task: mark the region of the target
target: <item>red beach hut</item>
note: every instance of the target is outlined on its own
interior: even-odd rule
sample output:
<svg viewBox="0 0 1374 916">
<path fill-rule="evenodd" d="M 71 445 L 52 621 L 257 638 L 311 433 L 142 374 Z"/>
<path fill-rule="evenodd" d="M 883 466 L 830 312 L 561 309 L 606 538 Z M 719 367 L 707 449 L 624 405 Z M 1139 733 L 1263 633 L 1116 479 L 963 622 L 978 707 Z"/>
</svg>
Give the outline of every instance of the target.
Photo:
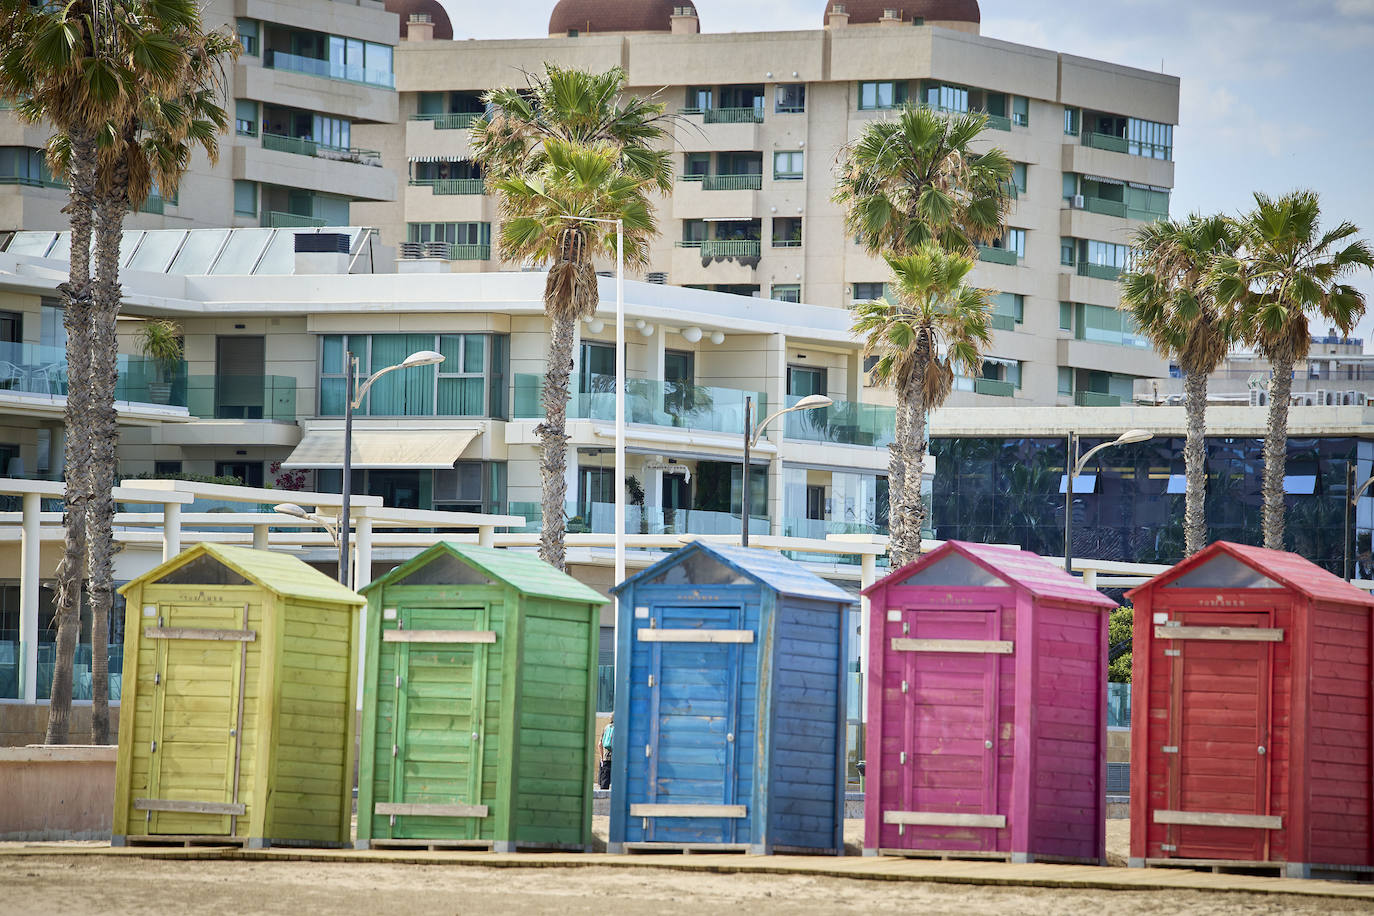
<svg viewBox="0 0 1374 916">
<path fill-rule="evenodd" d="M 1371 742 L 1371 597 L 1298 555 L 1219 541 L 1129 593 L 1134 602 L 1131 833 L 1130 865 L 1191 864 L 1279 867 L 1288 876 L 1307 877 L 1315 871 L 1374 871 L 1374 746 Z"/>
<path fill-rule="evenodd" d="M 868 588 L 869 691 L 868 698 L 869 755 L 865 805 L 865 854 L 998 856 L 1015 861 L 1105 861 L 1106 688 L 1108 617 L 1116 604 L 1041 557 L 1012 548 L 950 541 Z"/>
</svg>

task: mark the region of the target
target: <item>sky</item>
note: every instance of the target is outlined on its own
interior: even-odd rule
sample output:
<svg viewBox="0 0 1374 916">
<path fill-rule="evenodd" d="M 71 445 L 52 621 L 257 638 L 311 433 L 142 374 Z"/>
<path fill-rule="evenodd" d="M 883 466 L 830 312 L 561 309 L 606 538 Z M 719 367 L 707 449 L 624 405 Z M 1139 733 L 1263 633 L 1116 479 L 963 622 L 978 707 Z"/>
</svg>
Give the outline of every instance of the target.
<svg viewBox="0 0 1374 916">
<path fill-rule="evenodd" d="M 1255 190 L 1275 195 L 1301 187 L 1321 193 L 1325 225 L 1349 219 L 1374 244 L 1374 28 L 1373 0 L 980 0 L 984 36 L 1171 74 L 1181 78 L 1180 123 L 1175 132 L 1176 182 L 1170 210 L 1176 218 L 1193 212 L 1238 214 L 1251 207 Z M 819 28 L 827 0 L 694 0 L 705 32 Z M 545 37 L 552 0 L 506 0 L 497 6 L 465 0 L 443 0 L 455 25 L 455 38 Z M 1370 299 L 1369 311 L 1357 332 L 1374 353 L 1374 276 L 1365 273 L 1356 281 Z"/>
</svg>

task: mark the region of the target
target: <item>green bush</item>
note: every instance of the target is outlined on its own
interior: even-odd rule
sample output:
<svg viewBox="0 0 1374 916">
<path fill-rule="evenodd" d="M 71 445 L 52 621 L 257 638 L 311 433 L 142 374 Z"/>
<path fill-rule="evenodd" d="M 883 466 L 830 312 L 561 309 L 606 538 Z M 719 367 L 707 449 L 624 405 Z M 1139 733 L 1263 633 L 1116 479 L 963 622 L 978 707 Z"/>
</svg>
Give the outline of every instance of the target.
<svg viewBox="0 0 1374 916">
<path fill-rule="evenodd" d="M 1109 654 L 1114 657 L 1125 643 L 1124 652 L 1109 663 L 1109 681 L 1119 683 L 1131 683 L 1132 651 L 1129 644 L 1132 638 L 1133 620 L 1133 609 L 1129 607 L 1120 607 L 1111 613 L 1109 624 Z"/>
</svg>

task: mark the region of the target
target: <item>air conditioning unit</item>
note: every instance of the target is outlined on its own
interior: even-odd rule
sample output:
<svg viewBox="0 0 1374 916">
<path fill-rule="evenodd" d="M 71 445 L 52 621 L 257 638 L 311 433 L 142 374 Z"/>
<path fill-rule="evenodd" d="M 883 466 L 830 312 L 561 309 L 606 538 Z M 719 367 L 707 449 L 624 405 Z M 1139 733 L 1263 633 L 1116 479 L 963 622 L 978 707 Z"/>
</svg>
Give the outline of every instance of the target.
<svg viewBox="0 0 1374 916">
<path fill-rule="evenodd" d="M 1071 208 L 1081 210 L 1085 208 L 1085 199 L 1083 194 L 1077 194 L 1072 197 Z"/>
<path fill-rule="evenodd" d="M 1269 399 L 1267 390 L 1259 388 L 1251 388 L 1249 391 L 1249 402 L 1251 407 L 1267 407 Z"/>
<path fill-rule="evenodd" d="M 1326 389 L 1316 389 L 1314 393 L 1316 406 L 1330 406 L 1329 393 Z"/>
<path fill-rule="evenodd" d="M 450 253 L 450 245 L 446 242 L 439 241 L 425 243 L 424 248 L 424 256 L 430 258 L 449 259 Z"/>
<path fill-rule="evenodd" d="M 408 259 L 418 259 L 424 256 L 424 247 L 422 243 L 416 242 L 403 242 L 399 244 L 399 253 L 401 258 Z"/>
<path fill-rule="evenodd" d="M 1363 392 L 1353 390 L 1349 390 L 1345 392 L 1342 402 L 1344 406 L 1366 406 L 1368 402 L 1368 396 Z"/>
<path fill-rule="evenodd" d="M 1296 393 L 1291 396 L 1291 404 L 1295 406 L 1317 406 L 1316 392 L 1304 392 Z"/>
<path fill-rule="evenodd" d="M 664 272 L 648 272 L 645 277 L 645 281 L 651 284 L 662 285 L 666 285 L 667 281 L 667 274 Z"/>
</svg>

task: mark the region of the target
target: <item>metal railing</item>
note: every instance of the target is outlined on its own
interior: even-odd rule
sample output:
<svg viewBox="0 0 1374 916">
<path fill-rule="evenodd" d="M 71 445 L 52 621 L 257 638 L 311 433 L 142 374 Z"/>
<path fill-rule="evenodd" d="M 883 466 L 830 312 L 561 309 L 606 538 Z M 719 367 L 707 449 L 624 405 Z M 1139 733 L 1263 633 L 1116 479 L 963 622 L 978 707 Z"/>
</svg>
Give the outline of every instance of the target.
<svg viewBox="0 0 1374 916">
<path fill-rule="evenodd" d="M 1011 266 L 1016 266 L 1018 262 L 1017 254 L 1014 250 L 996 248 L 985 246 L 979 246 L 978 251 L 979 260 L 986 262 Z"/>
<path fill-rule="evenodd" d="M 1113 281 L 1117 280 L 1122 272 L 1123 268 L 1106 265 L 1097 265 L 1084 262 L 1080 262 L 1077 266 L 1077 274 L 1083 277 Z"/>
<path fill-rule="evenodd" d="M 449 249 L 449 259 L 461 261 L 480 261 L 491 260 L 491 244 L 450 244 Z"/>
<path fill-rule="evenodd" d="M 701 243 L 701 252 L 703 257 L 760 257 L 762 245 L 759 240 L 708 240 Z"/>
<path fill-rule="evenodd" d="M 736 108 L 709 108 L 702 111 L 703 122 L 707 124 L 720 123 L 762 123 L 764 119 L 764 114 L 761 107 L 740 107 Z"/>
<path fill-rule="evenodd" d="M 1091 391 L 1080 390 L 1075 393 L 1075 405 L 1083 407 L 1119 407 L 1122 403 L 1122 397 L 1115 395 Z"/>
<path fill-rule="evenodd" d="M 702 182 L 703 190 L 709 191 L 732 190 L 760 190 L 762 185 L 762 174 L 746 174 L 744 175 L 708 175 L 702 176 Z"/>
<path fill-rule="evenodd" d="M 410 116 L 409 120 L 420 121 L 431 121 L 435 130 L 469 129 L 474 121 L 482 117 L 484 113 L 478 112 L 462 112 L 458 113 L 419 113 Z"/>
<path fill-rule="evenodd" d="M 264 215 L 264 226 L 271 228 L 316 228 L 324 226 L 328 223 L 325 219 L 279 211 L 267 211 Z"/>
<path fill-rule="evenodd" d="M 411 179 L 408 185 L 416 187 L 429 187 L 434 195 L 484 195 L 486 191 L 484 179 L 478 178 L 470 179 Z"/>
</svg>

